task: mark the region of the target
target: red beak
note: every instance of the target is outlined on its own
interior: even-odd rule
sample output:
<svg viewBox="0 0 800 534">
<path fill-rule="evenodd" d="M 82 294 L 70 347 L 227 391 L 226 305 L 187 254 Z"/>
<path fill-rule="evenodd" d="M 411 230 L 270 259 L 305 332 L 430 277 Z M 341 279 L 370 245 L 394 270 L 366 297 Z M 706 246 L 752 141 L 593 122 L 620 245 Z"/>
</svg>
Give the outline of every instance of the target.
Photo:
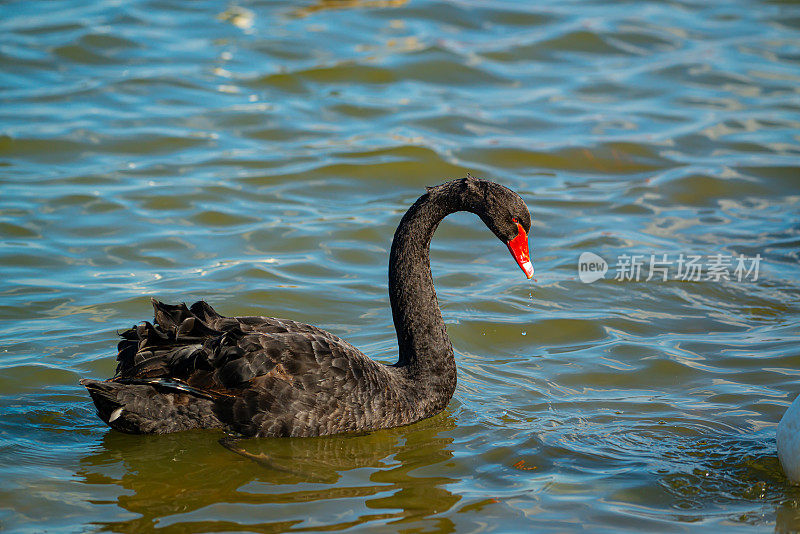
<svg viewBox="0 0 800 534">
<path fill-rule="evenodd" d="M 519 222 L 517 223 L 518 235 L 507 243 L 507 245 L 513 257 L 524 272 L 528 279 L 532 278 L 534 273 L 534 269 L 530 259 L 527 234 Z"/>
</svg>

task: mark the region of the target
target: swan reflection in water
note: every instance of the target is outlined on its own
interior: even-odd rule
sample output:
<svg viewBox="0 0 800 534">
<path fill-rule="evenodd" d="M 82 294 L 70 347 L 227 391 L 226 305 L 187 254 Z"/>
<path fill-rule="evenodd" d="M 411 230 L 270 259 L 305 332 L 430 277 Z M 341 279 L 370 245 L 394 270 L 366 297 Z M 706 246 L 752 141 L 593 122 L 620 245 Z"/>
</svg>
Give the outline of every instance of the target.
<svg viewBox="0 0 800 534">
<path fill-rule="evenodd" d="M 110 431 L 104 436 L 96 452 L 82 459 L 77 474 L 86 484 L 101 484 L 115 486 L 102 491 L 117 494 L 114 504 L 138 516 L 100 524 L 103 529 L 127 532 L 148 530 L 158 526 L 182 524 L 202 529 L 250 528 L 276 530 L 298 526 L 313 518 L 314 524 L 338 529 L 373 521 L 415 521 L 449 510 L 462 498 L 447 490 L 447 486 L 460 480 L 441 476 L 426 476 L 418 470 L 451 460 L 453 438 L 445 434 L 456 427 L 454 417 L 447 412 L 410 426 L 360 435 L 347 434 L 320 438 L 262 438 L 225 441 L 228 448 L 219 445 L 220 433 L 212 431 L 194 431 L 165 435 L 133 436 Z M 428 519 L 447 531 L 449 519 L 437 517 Z"/>
</svg>

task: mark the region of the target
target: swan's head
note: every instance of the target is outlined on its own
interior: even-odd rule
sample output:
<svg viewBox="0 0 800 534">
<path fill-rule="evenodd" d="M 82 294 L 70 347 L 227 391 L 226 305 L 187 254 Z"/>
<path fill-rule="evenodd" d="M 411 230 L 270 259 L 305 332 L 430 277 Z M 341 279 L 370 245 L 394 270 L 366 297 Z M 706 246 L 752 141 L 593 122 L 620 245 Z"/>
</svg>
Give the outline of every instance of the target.
<svg viewBox="0 0 800 534">
<path fill-rule="evenodd" d="M 529 279 L 533 276 L 534 271 L 529 252 L 528 237 L 531 227 L 531 216 L 525 203 L 517 193 L 499 184 L 485 180 L 476 179 L 469 176 L 463 180 L 469 210 L 479 215 L 486 225 L 500 240 L 506 244 L 515 260 Z"/>
<path fill-rule="evenodd" d="M 486 186 L 485 198 L 485 211 L 479 214 L 485 223 L 499 239 L 505 243 L 515 260 L 528 278 L 532 278 L 534 269 L 530 258 L 528 236 L 531 226 L 531 218 L 528 208 L 519 195 L 513 191 L 496 183 L 483 181 Z"/>
</svg>

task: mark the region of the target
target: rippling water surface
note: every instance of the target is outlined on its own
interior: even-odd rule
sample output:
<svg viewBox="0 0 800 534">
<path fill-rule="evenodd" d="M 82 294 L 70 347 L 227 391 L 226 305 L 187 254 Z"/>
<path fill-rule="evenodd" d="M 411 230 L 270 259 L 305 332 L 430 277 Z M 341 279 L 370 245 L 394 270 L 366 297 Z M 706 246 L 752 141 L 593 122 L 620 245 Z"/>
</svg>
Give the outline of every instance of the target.
<svg viewBox="0 0 800 534">
<path fill-rule="evenodd" d="M 789 1 L 510 2 L 342 0 L 313 3 L 247 2 L 6 2 L 0 10 L 0 526 L 11 531 L 258 531 L 371 529 L 388 532 L 572 531 L 766 531 L 800 529 L 800 490 L 786 481 L 776 456 L 775 423 L 800 390 L 800 216 L 800 3 Z M 78 379 L 113 374 L 117 330 L 150 317 L 150 295 L 172 302 L 205 298 L 226 315 L 259 314 L 296 318 L 334 331 L 381 361 L 393 361 L 397 350 L 385 286 L 390 238 L 405 208 L 430 185 L 469 173 L 502 182 L 522 194 L 535 216 L 531 242 L 537 279 L 529 285 L 504 248 L 473 215 L 455 214 L 440 226 L 432 247 L 432 268 L 459 365 L 459 387 L 446 413 L 415 425 L 361 436 L 241 441 L 238 455 L 218 443 L 218 431 L 134 437 L 111 431 L 99 421 Z M 733 260 L 730 279 L 681 280 L 676 265 L 647 281 L 651 254 L 671 261 L 698 254 L 705 270 L 716 254 Z M 605 278 L 584 284 L 577 275 L 582 252 L 596 253 L 610 264 Z M 620 279 L 625 255 L 643 256 L 641 279 Z M 760 255 L 759 271 L 739 280 L 733 274 L 738 255 L 749 261 Z"/>
</svg>

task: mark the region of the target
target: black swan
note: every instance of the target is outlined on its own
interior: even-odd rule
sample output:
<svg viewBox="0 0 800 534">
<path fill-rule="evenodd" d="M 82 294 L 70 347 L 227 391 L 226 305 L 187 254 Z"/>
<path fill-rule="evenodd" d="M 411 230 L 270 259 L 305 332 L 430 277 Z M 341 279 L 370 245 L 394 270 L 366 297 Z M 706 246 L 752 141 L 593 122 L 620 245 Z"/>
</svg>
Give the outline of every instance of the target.
<svg viewBox="0 0 800 534">
<path fill-rule="evenodd" d="M 525 204 L 514 191 L 492 182 L 468 177 L 432 187 L 413 204 L 402 219 L 394 235 L 389 262 L 389 292 L 400 355 L 396 365 L 379 364 L 339 337 L 317 327 L 289 320 L 265 317 L 223 317 L 203 300 L 192 305 L 169 305 L 153 300 L 155 323 L 144 322 L 120 334 L 116 375 L 107 381 L 81 380 L 96 405 L 98 416 L 113 429 L 130 433 L 166 433 L 198 428 L 217 428 L 247 436 L 315 436 L 402 426 L 442 412 L 456 388 L 456 363 L 434 290 L 429 260 L 430 240 L 443 217 L 460 210 L 475 213 L 509 249 L 528 278 L 534 275 L 527 243 L 532 220 Z"/>
</svg>

